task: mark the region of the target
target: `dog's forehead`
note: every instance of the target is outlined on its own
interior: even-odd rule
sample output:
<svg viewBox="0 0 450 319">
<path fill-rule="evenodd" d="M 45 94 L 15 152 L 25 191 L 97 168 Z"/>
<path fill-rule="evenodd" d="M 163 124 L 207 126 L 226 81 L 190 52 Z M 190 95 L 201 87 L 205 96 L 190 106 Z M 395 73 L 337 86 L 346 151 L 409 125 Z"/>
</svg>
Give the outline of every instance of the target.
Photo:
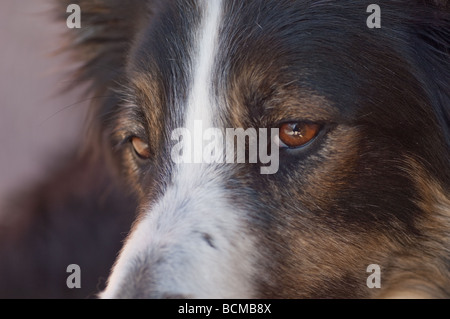
<svg viewBox="0 0 450 319">
<path fill-rule="evenodd" d="M 326 99 L 321 91 L 322 87 L 328 88 L 336 85 L 335 81 L 326 82 L 326 74 L 317 74 L 317 63 L 323 63 L 322 68 L 329 74 L 341 72 L 333 69 L 335 64 L 327 59 L 327 53 L 336 48 L 316 24 L 306 19 L 309 11 L 315 8 L 302 2 L 282 1 L 227 1 L 199 2 L 173 1 L 160 9 L 147 28 L 138 38 L 129 60 L 128 74 L 132 86 L 138 92 L 137 96 L 148 100 L 149 96 L 154 102 L 138 102 L 139 105 L 150 104 L 150 110 L 154 107 L 175 107 L 177 113 L 183 112 L 183 106 L 179 102 L 187 97 L 193 82 L 194 65 L 199 53 L 199 49 L 208 49 L 203 46 L 199 48 L 199 33 L 203 22 L 208 19 L 207 3 L 220 6 L 220 15 L 212 23 L 217 29 L 217 41 L 214 48 L 210 48 L 214 55 L 213 66 L 211 70 L 211 88 L 219 98 L 226 99 L 232 110 L 227 115 L 242 113 L 236 110 L 237 106 L 251 108 L 252 114 L 245 113 L 251 117 L 255 114 L 261 114 L 265 106 L 276 112 L 276 106 L 291 106 L 290 111 L 302 114 L 302 118 L 311 120 L 331 118 L 330 111 L 336 113 L 331 107 L 333 103 Z M 328 46 L 330 50 L 321 50 L 321 54 L 314 53 L 317 46 Z M 272 99 L 277 100 L 276 105 L 266 102 Z M 302 105 L 307 106 L 301 110 L 295 108 Z M 243 122 L 231 124 L 245 126 Z M 322 11 L 327 12 L 327 8 L 323 6 Z M 334 92 L 328 96 L 337 97 Z"/>
<path fill-rule="evenodd" d="M 301 17 L 308 16 L 307 6 L 298 6 L 303 2 L 281 1 L 215 1 L 197 1 L 193 3 L 186 1 L 170 1 L 150 17 L 148 25 L 142 33 L 138 36 L 131 54 L 129 70 L 145 71 L 151 74 L 156 78 L 161 77 L 179 82 L 183 80 L 183 76 L 190 72 L 182 65 L 190 66 L 193 57 L 197 52 L 195 37 L 197 36 L 202 22 L 207 19 L 209 14 L 206 8 L 211 5 L 220 5 L 220 16 L 213 22 L 218 28 L 218 54 L 216 58 L 216 65 L 220 67 L 216 72 L 233 71 L 258 79 L 257 75 L 270 69 L 279 69 L 288 78 L 287 67 L 291 72 L 296 71 L 295 66 L 303 68 L 307 64 L 299 59 L 299 53 L 311 43 L 305 42 L 305 34 L 308 39 L 312 33 L 306 28 L 309 24 L 307 20 L 302 21 Z M 326 32 L 319 33 L 315 32 L 315 41 L 321 42 L 328 42 Z M 321 30 L 314 22 L 315 31 Z"/>
</svg>

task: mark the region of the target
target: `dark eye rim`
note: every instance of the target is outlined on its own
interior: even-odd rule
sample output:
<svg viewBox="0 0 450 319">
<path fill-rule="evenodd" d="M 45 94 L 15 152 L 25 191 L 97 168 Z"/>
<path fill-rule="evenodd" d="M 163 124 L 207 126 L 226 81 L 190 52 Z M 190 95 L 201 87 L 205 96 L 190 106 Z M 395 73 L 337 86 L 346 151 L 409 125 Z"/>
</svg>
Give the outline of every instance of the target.
<svg viewBox="0 0 450 319">
<path fill-rule="evenodd" d="M 306 143 L 300 146 L 296 147 L 292 147 L 279 145 L 280 151 L 291 153 L 295 154 L 295 152 L 302 152 L 310 149 L 320 144 L 323 140 L 325 136 L 335 128 L 337 124 L 333 122 L 315 121 L 308 120 L 294 119 L 289 119 L 278 122 L 276 126 L 273 126 L 280 129 L 283 124 L 295 123 L 314 124 L 319 125 L 319 129 L 315 137 Z"/>
</svg>

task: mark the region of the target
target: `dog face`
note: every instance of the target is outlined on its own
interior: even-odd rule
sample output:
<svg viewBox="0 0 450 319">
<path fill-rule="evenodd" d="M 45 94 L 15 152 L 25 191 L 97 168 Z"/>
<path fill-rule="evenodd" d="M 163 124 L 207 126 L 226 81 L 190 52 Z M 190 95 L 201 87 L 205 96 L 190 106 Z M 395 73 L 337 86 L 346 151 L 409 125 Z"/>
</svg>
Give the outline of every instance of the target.
<svg viewBox="0 0 450 319">
<path fill-rule="evenodd" d="M 267 297 L 356 297 L 389 296 L 411 292 L 433 296 L 449 295 L 449 209 L 448 190 L 450 185 L 448 117 L 450 67 L 448 58 L 450 22 L 448 4 L 382 3 L 382 29 L 369 29 L 366 24 L 368 3 L 317 1 L 165 1 L 131 2 L 125 11 L 114 2 L 105 0 L 96 5 L 106 9 L 112 28 L 98 31 L 104 41 L 93 47 L 94 35 L 82 34 L 78 47 L 78 58 L 88 60 L 80 78 L 93 78 L 96 91 L 106 90 L 113 97 L 93 111 L 102 117 L 101 130 L 123 174 L 140 199 L 140 207 L 136 221 L 114 267 L 103 297 L 198 297 L 202 298 Z M 193 150 L 194 163 L 174 162 L 173 154 L 177 141 L 172 133 L 181 127 L 193 132 L 212 127 L 223 133 L 229 128 L 256 129 L 277 129 L 278 134 L 267 139 L 269 154 L 277 154 L 277 170 L 272 174 L 261 174 L 261 168 L 268 165 L 259 158 L 255 163 L 207 162 Z M 369 264 L 379 264 L 382 270 L 382 289 L 369 289 L 366 284 Z M 234 137 L 222 140 L 211 139 L 214 149 L 223 153 Z M 104 20 L 97 15 L 98 8 L 85 4 L 90 11 L 88 24 Z M 245 145 L 249 158 L 252 150 L 248 141 Z M 193 146 L 204 143 L 193 138 Z"/>
</svg>

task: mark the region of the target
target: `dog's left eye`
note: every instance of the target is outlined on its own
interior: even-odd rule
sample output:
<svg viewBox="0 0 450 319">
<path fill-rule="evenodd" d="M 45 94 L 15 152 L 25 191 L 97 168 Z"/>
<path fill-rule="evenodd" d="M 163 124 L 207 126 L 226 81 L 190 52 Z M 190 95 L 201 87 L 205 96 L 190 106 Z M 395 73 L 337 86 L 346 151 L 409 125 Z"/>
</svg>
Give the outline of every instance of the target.
<svg viewBox="0 0 450 319">
<path fill-rule="evenodd" d="M 281 124 L 279 131 L 279 137 L 280 147 L 289 148 L 298 148 L 304 146 L 313 140 L 318 134 L 321 128 L 321 125 L 313 123 L 293 122 L 289 122 Z"/>
<path fill-rule="evenodd" d="M 147 159 L 150 158 L 151 155 L 149 146 L 146 142 L 141 139 L 137 137 L 132 137 L 130 141 L 134 150 L 139 157 L 143 159 Z"/>
</svg>

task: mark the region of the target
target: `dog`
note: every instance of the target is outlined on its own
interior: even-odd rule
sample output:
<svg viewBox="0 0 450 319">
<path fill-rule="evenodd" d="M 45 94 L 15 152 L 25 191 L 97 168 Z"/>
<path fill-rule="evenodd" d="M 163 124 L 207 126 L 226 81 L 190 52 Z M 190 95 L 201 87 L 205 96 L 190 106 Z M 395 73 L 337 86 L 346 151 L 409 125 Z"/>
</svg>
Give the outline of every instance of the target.
<svg viewBox="0 0 450 319">
<path fill-rule="evenodd" d="M 98 295 L 104 298 L 450 298 L 450 7 L 449 1 L 378 1 L 380 28 L 368 27 L 370 1 L 288 0 L 174 0 L 162 1 L 70 0 L 58 6 L 63 21 L 66 17 L 64 8 L 73 2 L 81 7 L 81 28 L 66 30 L 67 49 L 81 66 L 75 74 L 79 82 L 89 81 L 91 94 L 108 97 L 92 105 L 91 136 L 87 149 L 106 157 L 104 166 L 116 169 L 115 180 L 136 198 L 136 215 L 104 288 Z M 268 140 L 267 154 L 278 154 L 276 172 L 262 173 L 267 164 L 260 157 L 253 161 L 207 161 L 194 150 L 193 161 L 174 162 L 175 130 L 182 128 L 194 133 L 197 123 L 222 133 L 229 129 L 255 130 L 259 148 Z M 211 140 L 216 153 L 222 154 L 232 138 L 219 142 Z M 370 286 L 370 264 L 378 268 L 379 285 Z M 277 134 L 264 140 L 260 128 L 277 129 Z M 251 140 L 247 134 L 243 147 L 251 157 Z M 193 144 L 206 146 L 194 139 Z"/>
</svg>

